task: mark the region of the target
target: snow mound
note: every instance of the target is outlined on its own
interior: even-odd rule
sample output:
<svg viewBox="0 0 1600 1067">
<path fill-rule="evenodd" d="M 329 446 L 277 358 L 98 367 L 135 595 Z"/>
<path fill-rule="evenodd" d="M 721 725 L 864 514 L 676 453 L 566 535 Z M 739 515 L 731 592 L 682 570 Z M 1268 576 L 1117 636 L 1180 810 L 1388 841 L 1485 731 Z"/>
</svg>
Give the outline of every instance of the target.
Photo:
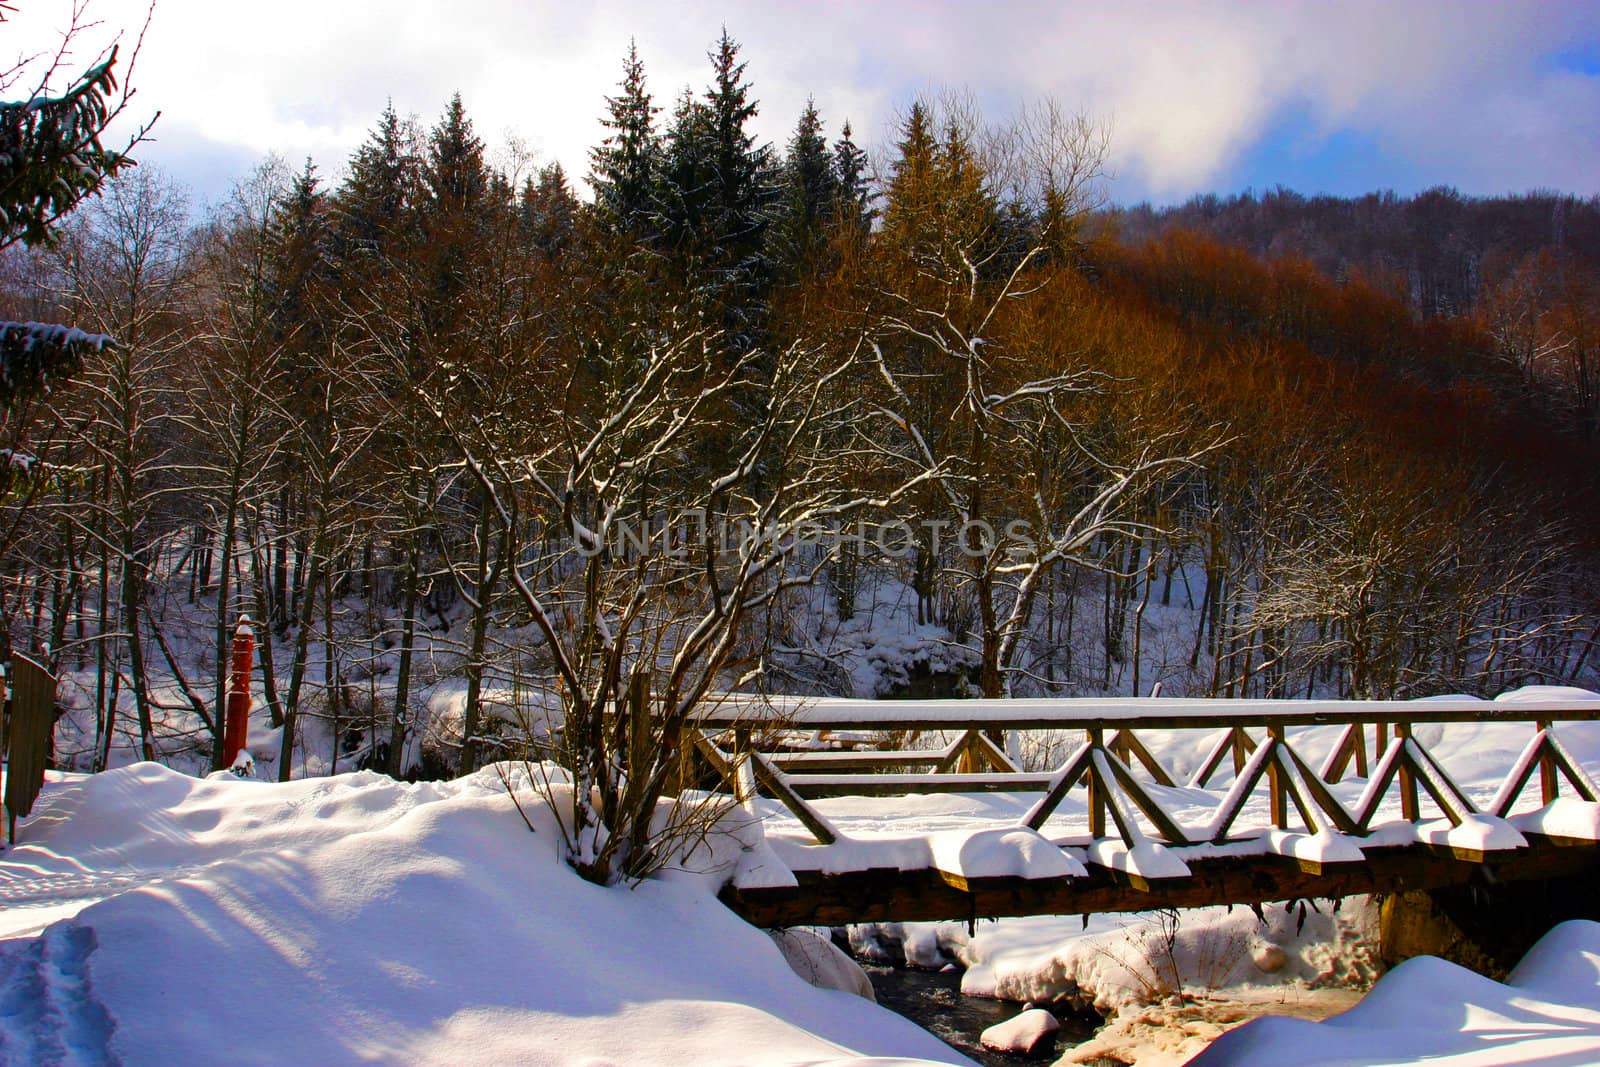
<svg viewBox="0 0 1600 1067">
<path fill-rule="evenodd" d="M 795 973 L 814 986 L 853 994 L 875 1002 L 876 998 L 870 979 L 858 964 L 834 944 L 825 930 L 821 932 L 806 928 L 769 931 L 769 935 Z"/>
<path fill-rule="evenodd" d="M 1324 865 L 1343 863 L 1361 863 L 1365 856 L 1358 845 L 1348 837 L 1327 831 L 1310 834 L 1274 830 L 1267 830 L 1263 836 L 1268 851 L 1274 854 Z"/>
<path fill-rule="evenodd" d="M 1551 685 L 1531 685 L 1504 692 L 1493 698 L 1495 703 L 1522 703 L 1563 701 L 1576 702 L 1600 701 L 1600 693 L 1578 687 Z"/>
<path fill-rule="evenodd" d="M 902 962 L 909 967 L 927 970 L 940 970 L 949 966 L 955 953 L 948 943 L 948 931 L 956 929 L 948 924 L 930 923 L 882 923 L 852 925 L 847 928 L 851 952 L 857 957 L 880 963 Z"/>
<path fill-rule="evenodd" d="M 1433 956 L 1407 960 L 1383 977 L 1358 1006 L 1321 1024 L 1278 1018 L 1259 1019 L 1225 1034 L 1193 1062 L 1196 1067 L 1246 1067 L 1290 1063 L 1347 1067 L 1420 1061 L 1441 1067 L 1499 1063 L 1566 1065 L 1600 1062 L 1600 924 L 1579 920 L 1559 924 L 1535 945 L 1503 985 Z"/>
<path fill-rule="evenodd" d="M 1551 836 L 1593 841 L 1600 841 L 1600 805 L 1571 798 L 1559 797 L 1536 811 L 1511 816 L 1509 822 L 1519 830 Z"/>
<path fill-rule="evenodd" d="M 1467 814 L 1459 826 L 1426 824 L 1419 829 L 1419 837 L 1428 843 L 1485 852 L 1520 849 L 1527 846 L 1527 840 L 1511 823 L 1497 817 L 1480 814 Z"/>
<path fill-rule="evenodd" d="M 1025 1054 L 1031 1054 L 1051 1038 L 1060 1027 L 1059 1021 L 1048 1010 L 1037 1008 L 1025 1008 L 1022 1012 L 1010 1019 L 985 1029 L 979 1037 L 983 1047 L 994 1051 Z"/>
<path fill-rule="evenodd" d="M 1175 853 L 1159 843 L 1141 837 L 1130 846 L 1115 838 L 1102 838 L 1094 841 L 1088 849 L 1089 859 L 1098 865 L 1150 880 L 1187 877 L 1190 873 L 1188 866 Z"/>
<path fill-rule="evenodd" d="M 788 888 L 797 886 L 798 882 L 792 871 L 778 856 L 765 839 L 760 839 L 741 851 L 732 880 L 734 887 L 742 889 Z"/>
<path fill-rule="evenodd" d="M 1042 835 L 1024 826 L 974 831 L 950 831 L 929 835 L 929 844 L 933 865 L 938 870 L 965 878 L 1018 877 L 1026 879 L 1084 877 L 1087 873 L 1084 866 Z"/>
</svg>

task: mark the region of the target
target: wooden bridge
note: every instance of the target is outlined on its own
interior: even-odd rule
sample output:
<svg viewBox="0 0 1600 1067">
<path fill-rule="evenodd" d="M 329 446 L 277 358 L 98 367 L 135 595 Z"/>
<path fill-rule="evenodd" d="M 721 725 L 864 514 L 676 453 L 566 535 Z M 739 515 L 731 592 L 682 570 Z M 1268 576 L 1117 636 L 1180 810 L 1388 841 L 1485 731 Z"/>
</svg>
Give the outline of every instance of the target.
<svg viewBox="0 0 1600 1067">
<path fill-rule="evenodd" d="M 1154 699 L 882 702 L 828 700 L 730 701 L 703 716 L 693 744 L 745 807 L 766 816 L 771 858 L 734 878 L 722 899 L 752 922 L 767 926 L 1083 913 L 1321 898 L 1600 873 L 1600 790 L 1561 738 L 1562 730 L 1599 731 L 1600 701 L 1250 701 Z M 888 812 L 913 806 L 912 795 L 997 793 L 1022 797 L 1015 817 L 991 826 L 884 840 L 880 818 L 871 834 L 846 834 L 829 814 L 838 798 L 878 798 Z M 1431 723 L 1445 733 L 1476 730 L 1494 751 L 1521 751 L 1497 768 L 1499 789 L 1464 790 L 1417 735 Z M 1055 739 L 1064 757 L 1045 772 L 1024 770 L 1017 755 L 1029 737 Z M 1169 766 L 1185 755 L 1194 768 L 1182 784 Z M 1063 811 L 1072 796 L 1081 795 L 1081 817 Z M 1323 750 L 1316 767 L 1302 753 Z M 1539 776 L 1537 802 L 1527 787 Z"/>
</svg>

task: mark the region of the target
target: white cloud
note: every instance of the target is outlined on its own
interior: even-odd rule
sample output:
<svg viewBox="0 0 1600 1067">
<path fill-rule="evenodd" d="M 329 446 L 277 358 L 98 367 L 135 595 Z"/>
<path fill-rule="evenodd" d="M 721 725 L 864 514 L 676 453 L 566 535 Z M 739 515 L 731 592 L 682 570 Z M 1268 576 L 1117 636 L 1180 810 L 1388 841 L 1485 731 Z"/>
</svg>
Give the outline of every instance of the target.
<svg viewBox="0 0 1600 1067">
<path fill-rule="evenodd" d="M 603 95 L 614 91 L 628 39 L 636 36 L 656 100 L 667 110 L 680 87 L 707 81 L 706 53 L 724 21 L 741 42 L 762 108 L 758 130 L 781 144 L 809 92 L 834 129 L 848 115 L 865 143 L 888 143 L 887 125 L 914 92 L 953 82 L 1002 105 L 1049 93 L 1113 120 L 1117 168 L 1130 189 L 1171 198 L 1224 183 L 1243 155 L 1287 113 L 1310 116 L 1309 145 L 1346 129 L 1361 133 L 1416 169 L 1478 192 L 1550 184 L 1585 193 L 1600 192 L 1599 78 L 1552 68 L 1547 57 L 1578 42 L 1600 40 L 1600 8 L 1543 4 L 1143 4 L 844 2 L 727 5 L 703 0 L 674 4 L 454 0 L 449 6 L 412 0 L 289 0 L 247 5 L 227 0 L 160 0 L 137 72 L 136 111 L 162 110 L 158 143 L 143 154 L 168 167 L 193 167 L 204 154 L 231 161 L 275 150 L 292 160 L 310 153 L 333 176 L 387 101 L 430 124 L 458 88 L 481 134 L 493 144 L 512 131 L 578 178 L 586 171 L 586 149 L 599 139 Z M 68 8 L 60 1 L 27 5 L 1 32 L 0 40 L 43 41 Z M 90 12 L 112 26 L 136 26 L 145 11 L 139 0 L 95 0 Z"/>
</svg>

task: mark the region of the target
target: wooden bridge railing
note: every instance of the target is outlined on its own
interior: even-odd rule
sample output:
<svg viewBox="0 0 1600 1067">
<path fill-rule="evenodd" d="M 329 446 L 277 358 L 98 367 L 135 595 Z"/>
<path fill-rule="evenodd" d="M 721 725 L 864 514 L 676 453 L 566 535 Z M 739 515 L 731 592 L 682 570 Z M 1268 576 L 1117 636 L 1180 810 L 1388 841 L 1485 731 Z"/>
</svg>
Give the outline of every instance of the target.
<svg viewBox="0 0 1600 1067">
<path fill-rule="evenodd" d="M 1381 805 L 1398 789 L 1403 819 L 1420 822 L 1425 793 L 1455 828 L 1473 818 L 1487 832 L 1515 806 L 1537 767 L 1546 804 L 1559 795 L 1562 778 L 1582 801 L 1600 802 L 1600 790 L 1557 736 L 1556 724 L 1600 720 L 1600 701 L 1489 702 L 1472 700 L 1386 701 L 1214 701 L 1153 698 L 895 702 L 824 700 L 771 704 L 729 701 L 702 716 L 694 745 L 747 804 L 762 787 L 793 813 L 820 844 L 835 841 L 840 834 L 808 799 L 827 796 L 992 791 L 1039 793 L 1021 821 L 1038 831 L 1073 789 L 1084 786 L 1090 837 L 1107 839 L 1108 824 L 1130 849 L 1146 839 L 1135 817 L 1140 814 L 1169 847 L 1229 842 L 1247 802 L 1263 789 L 1268 793 L 1271 828 L 1322 833 L 1363 837 L 1372 831 Z M 1493 799 L 1481 809 L 1415 736 L 1418 724 L 1529 724 L 1530 737 Z M 1221 730 L 1188 785 L 1209 786 L 1230 758 L 1234 780 L 1206 826 L 1184 826 L 1134 770 L 1138 766 L 1156 785 L 1175 786 L 1176 779 L 1138 735 L 1139 730 Z M 994 739 L 1004 732 L 1067 731 L 1083 737 L 1060 765 L 1047 772 L 1025 772 Z M 1301 726 L 1343 726 L 1329 758 L 1316 770 L 1296 749 L 1288 731 Z M 936 730 L 955 739 L 935 749 L 861 747 L 874 737 L 913 737 Z M 1341 801 L 1332 788 L 1352 769 L 1367 781 L 1352 807 Z M 1478 858 L 1495 836 L 1491 832 L 1450 848 L 1462 859 Z M 1365 738 L 1370 727 L 1375 742 L 1370 767 Z M 1521 840 L 1508 826 L 1499 841 Z"/>
</svg>

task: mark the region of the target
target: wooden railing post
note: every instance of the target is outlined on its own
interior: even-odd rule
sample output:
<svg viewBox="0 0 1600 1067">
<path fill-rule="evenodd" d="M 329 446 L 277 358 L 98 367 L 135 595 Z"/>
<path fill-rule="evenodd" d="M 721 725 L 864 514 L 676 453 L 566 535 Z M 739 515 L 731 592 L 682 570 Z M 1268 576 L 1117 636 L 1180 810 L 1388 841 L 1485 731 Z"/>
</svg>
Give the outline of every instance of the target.
<svg viewBox="0 0 1600 1067">
<path fill-rule="evenodd" d="M 1325 763 L 1320 777 L 1329 784 L 1336 784 L 1342 779 L 1348 769 L 1354 764 L 1355 772 L 1359 777 L 1366 778 L 1369 774 L 1364 726 L 1361 722 L 1351 722 L 1344 730 L 1335 748 Z M 1381 750 L 1381 738 L 1379 744 Z"/>
<path fill-rule="evenodd" d="M 1412 823 L 1418 822 L 1420 818 L 1420 808 L 1417 784 L 1414 773 L 1406 760 L 1402 759 L 1399 764 L 1398 772 L 1403 818 Z M 1403 746 L 1410 740 L 1412 731 L 1411 724 L 1407 722 L 1396 722 L 1394 726 L 1394 744 Z"/>
<path fill-rule="evenodd" d="M 1274 722 L 1267 726 L 1267 739 L 1264 743 L 1272 747 L 1274 751 L 1267 765 L 1269 785 L 1271 819 L 1274 826 L 1280 829 L 1288 829 L 1288 806 L 1287 785 L 1283 780 L 1283 773 L 1277 757 L 1281 751 L 1285 736 L 1285 728 L 1282 722 Z"/>
<path fill-rule="evenodd" d="M 1542 747 L 1539 758 L 1542 802 L 1547 805 L 1559 797 L 1559 780 L 1554 756 L 1547 745 Z M 1548 737 L 1553 725 L 1552 720 L 1537 720 L 1536 729 Z"/>
<path fill-rule="evenodd" d="M 733 782 L 736 802 L 748 810 L 754 812 L 757 792 L 752 761 L 751 729 L 739 726 L 735 731 L 734 766 Z"/>
<path fill-rule="evenodd" d="M 967 774 L 975 774 L 984 772 L 985 766 L 978 753 L 974 738 L 974 732 L 969 731 L 964 735 L 961 745 L 961 755 L 958 762 L 958 773 Z"/>
<path fill-rule="evenodd" d="M 1087 804 L 1090 836 L 1094 839 L 1104 838 L 1106 834 L 1106 799 L 1097 774 L 1092 770 L 1085 776 L 1088 793 Z M 1104 738 L 1102 729 L 1097 727 L 1086 730 L 1091 755 L 1102 747 Z"/>
</svg>

